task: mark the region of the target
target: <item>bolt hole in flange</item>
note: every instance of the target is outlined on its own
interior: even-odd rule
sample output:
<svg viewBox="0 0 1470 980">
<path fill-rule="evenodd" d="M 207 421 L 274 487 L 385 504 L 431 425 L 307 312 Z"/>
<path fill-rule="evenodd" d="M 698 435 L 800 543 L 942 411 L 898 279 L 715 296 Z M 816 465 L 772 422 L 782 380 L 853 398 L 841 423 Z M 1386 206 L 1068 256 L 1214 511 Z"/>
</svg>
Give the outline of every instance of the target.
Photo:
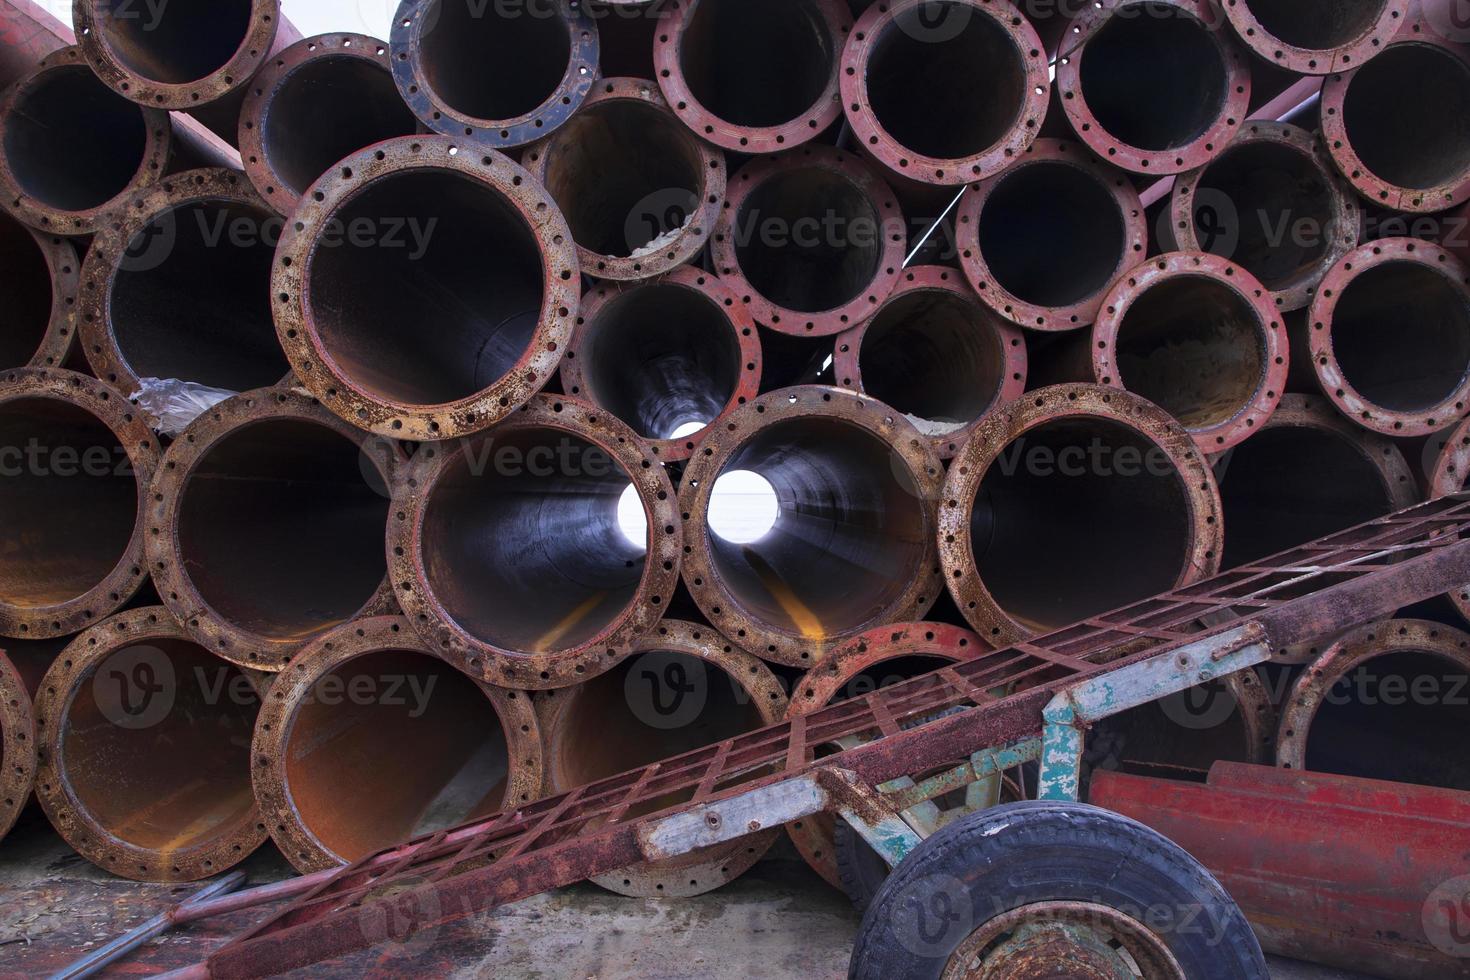
<svg viewBox="0 0 1470 980">
<path fill-rule="evenodd" d="M 126 69 L 139 77 L 166 84 L 184 84 L 208 78 L 229 63 L 248 35 L 255 4 L 250 0 L 212 0 L 208 3 L 171 4 L 154 18 L 118 0 L 91 0 L 90 8 L 94 32 L 110 55 Z"/>
</svg>

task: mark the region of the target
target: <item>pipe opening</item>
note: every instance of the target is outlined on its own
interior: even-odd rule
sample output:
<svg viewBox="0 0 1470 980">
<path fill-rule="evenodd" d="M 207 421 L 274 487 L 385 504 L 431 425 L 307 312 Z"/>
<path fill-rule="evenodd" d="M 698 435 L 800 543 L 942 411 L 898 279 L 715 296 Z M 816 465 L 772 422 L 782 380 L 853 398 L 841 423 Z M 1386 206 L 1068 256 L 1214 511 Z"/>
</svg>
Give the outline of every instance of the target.
<svg viewBox="0 0 1470 980">
<path fill-rule="evenodd" d="M 1118 141 L 1150 152 L 1185 147 L 1205 134 L 1221 114 L 1227 98 L 1228 72 L 1224 58 L 1207 27 L 1178 8 L 1159 3 L 1143 2 L 1120 7 L 1086 43 L 1081 54 L 1080 83 L 1086 103 L 1101 128 Z"/>
<path fill-rule="evenodd" d="M 573 433 L 548 427 L 519 428 L 470 446 L 438 477 L 424 511 L 421 554 L 428 586 L 447 614 L 467 633 L 500 649 L 528 653 L 553 653 L 579 647 L 614 625 L 635 600 L 646 563 L 647 535 L 635 546 L 623 532 L 618 503 L 632 479 L 607 452 Z"/>
<path fill-rule="evenodd" d="M 556 95 L 570 64 L 572 45 L 566 15 L 555 0 L 533 0 L 509 10 L 464 0 L 439 0 L 423 12 L 426 24 L 417 56 L 430 89 L 451 109 L 470 118 L 493 121 L 514 119 L 532 113 Z"/>
<path fill-rule="evenodd" d="M 1118 326 L 1115 355 L 1122 386 L 1162 407 L 1190 429 L 1202 429 L 1230 421 L 1249 405 L 1264 381 L 1267 357 L 1262 325 L 1255 307 L 1229 285 L 1212 278 L 1188 275 L 1164 280 L 1140 293 L 1127 310 Z"/>
<path fill-rule="evenodd" d="M 1000 179 L 985 202 L 978 225 L 979 247 L 992 276 L 1003 288 L 1022 301 L 1048 307 L 1068 306 L 1093 297 L 1108 287 L 1129 255 L 1125 216 L 1109 188 L 1090 171 L 1059 162 L 1045 161 L 1022 166 Z"/>
<path fill-rule="evenodd" d="M 708 537 L 712 566 L 730 595 L 754 617 L 781 630 L 815 639 L 855 631 L 888 614 L 918 575 L 927 571 L 924 565 L 931 528 L 924 501 L 919 498 L 903 461 L 886 442 L 841 418 L 815 417 L 782 421 L 759 430 L 731 456 L 720 476 L 750 472 L 771 485 L 779 508 L 770 532 L 752 541 L 729 540 L 714 533 Z"/>
<path fill-rule="evenodd" d="M 547 154 L 546 186 L 563 211 L 578 245 L 601 256 L 627 257 L 643 253 L 653 243 L 683 229 L 704 196 L 704 160 L 677 118 L 653 105 L 620 99 L 596 103 L 573 116 L 556 138 L 554 149 Z"/>
<path fill-rule="evenodd" d="M 886 305 L 867 328 L 858 357 L 865 392 L 905 414 L 928 436 L 944 435 L 962 429 L 983 415 L 996 401 L 1005 382 L 1007 352 L 1000 335 L 986 324 L 991 315 L 974 301 L 945 290 L 913 290 Z"/>
<path fill-rule="evenodd" d="M 678 42 L 679 67 L 694 98 L 717 118 L 741 127 L 769 127 L 783 125 L 815 109 L 831 81 L 839 53 L 817 3 L 812 0 L 698 0 Z"/>
<path fill-rule="evenodd" d="M 193 643 L 175 639 L 151 639 L 119 648 L 102 657 L 76 687 L 62 717 L 59 770 L 83 810 L 115 838 L 149 851 L 171 853 L 249 831 L 256 819 L 250 771 L 250 745 L 259 703 L 254 687 L 243 673 Z M 166 681 L 164 692 L 135 701 L 138 695 L 119 688 L 119 678 L 147 678 Z"/>
<path fill-rule="evenodd" d="M 1416 263 L 1395 261 L 1373 267 L 1356 276 L 1341 292 L 1330 326 L 1332 348 L 1346 380 L 1369 402 L 1389 411 L 1412 412 L 1434 408 L 1456 394 L 1470 373 L 1470 296 L 1458 284 L 1433 268 Z"/>
<path fill-rule="evenodd" d="M 137 520 L 138 486 L 123 447 L 111 429 L 85 408 L 55 399 L 35 397 L 0 402 L 0 448 L 7 471 L 0 481 L 0 512 L 5 515 L 0 542 L 0 594 L 8 604 L 28 608 L 58 605 L 82 596 L 98 585 L 126 554 Z"/>
<path fill-rule="evenodd" d="M 210 0 L 190 3 L 142 4 L 134 0 L 94 0 L 95 29 L 112 55 L 122 66 L 139 77 L 167 84 L 183 84 L 204 79 L 225 67 L 245 42 L 252 23 L 252 0 Z"/>
<path fill-rule="evenodd" d="M 1101 721 L 1090 734 L 1089 755 L 1097 759 L 1094 768 L 1157 778 L 1205 782 L 1215 761 L 1255 762 L 1258 748 L 1239 704 L 1225 681 L 1215 680 Z"/>
<path fill-rule="evenodd" d="M 578 356 L 584 366 L 585 395 L 632 427 L 644 438 L 660 440 L 678 438 L 692 427 L 696 433 L 721 414 L 734 395 L 744 366 L 739 341 L 719 303 L 701 292 L 673 283 L 656 283 L 624 293 L 606 305 L 588 325 Z"/>
<path fill-rule="evenodd" d="M 770 175 L 742 203 L 735 223 L 736 255 L 741 272 L 760 294 L 781 307 L 804 313 L 815 313 L 840 308 L 858 297 L 871 285 L 881 268 L 885 242 L 877 206 L 862 189 L 843 174 L 817 168 L 788 169 Z"/>
<path fill-rule="evenodd" d="M 487 695 L 468 677 L 434 657 L 412 651 L 384 650 L 356 656 L 317 680 L 291 718 L 283 750 L 286 792 L 303 828 L 330 852 L 349 862 L 401 842 L 495 814 L 500 808 L 508 785 L 510 760 L 504 723 Z"/>
<path fill-rule="evenodd" d="M 181 379 L 231 391 L 243 391 L 275 384 L 290 370 L 277 338 L 270 305 L 269 284 L 274 253 L 273 214 L 244 204 L 209 200 L 179 205 L 157 215 L 130 240 L 127 252 L 117 260 L 106 306 L 113 336 L 126 364 L 139 378 Z"/>
<path fill-rule="evenodd" d="M 953 664 L 953 659 L 948 657 L 910 655 L 887 659 L 871 665 L 849 679 L 827 703 L 833 704 L 867 695 L 927 674 Z"/>
<path fill-rule="evenodd" d="M 394 137 L 415 134 L 418 121 L 401 99 L 391 73 L 376 63 L 355 56 L 339 55 L 310 59 L 284 77 L 271 97 L 261 123 L 261 134 L 270 163 L 290 194 L 299 197 L 321 176 L 342 160 L 363 148 Z"/>
<path fill-rule="evenodd" d="M 0 319 L 0 368 L 24 368 L 37 354 L 45 340 L 50 326 L 53 298 L 51 272 L 45 254 L 33 234 L 18 222 L 6 215 L 0 215 L 0 294 L 6 298 L 5 309 Z"/>
<path fill-rule="evenodd" d="M 76 213 L 99 207 L 126 191 L 144 164 L 147 147 L 147 123 L 141 108 L 104 86 L 86 65 L 67 65 L 40 73 L 15 101 L 4 123 L 6 161 L 21 192 L 49 208 Z"/>
<path fill-rule="evenodd" d="M 446 404 L 475 396 L 511 371 L 533 338 L 540 316 L 545 278 L 540 245 L 520 213 L 496 190 L 459 173 L 428 169 L 397 173 L 375 180 L 334 212 L 322 228 L 370 227 L 378 230 L 373 241 L 355 244 L 351 238 L 315 244 L 306 269 L 306 314 L 327 353 L 349 382 L 375 398 L 414 405 Z"/>
<path fill-rule="evenodd" d="M 917 154 L 940 159 L 964 158 L 981 154 L 1002 141 L 1016 124 L 1027 102 L 1027 79 L 1024 61 L 1015 41 L 996 20 L 971 3 L 932 0 L 900 13 L 884 26 L 872 49 L 866 69 L 866 83 L 872 110 L 885 131 L 900 145 Z"/>
<path fill-rule="evenodd" d="M 1310 50 L 1327 50 L 1350 44 L 1367 34 L 1374 27 L 1387 5 L 1386 0 L 1250 0 L 1246 6 L 1265 30 L 1287 44 Z"/>
<path fill-rule="evenodd" d="M 1461 181 L 1470 169 L 1470 67 L 1449 52 L 1434 46 L 1410 42 L 1391 45 L 1359 69 L 1348 85 L 1343 104 L 1343 122 L 1349 142 L 1366 168 L 1379 178 L 1401 188 L 1428 189 Z"/>
<path fill-rule="evenodd" d="M 270 419 L 253 423 L 229 434 L 205 453 L 187 478 L 181 497 L 177 529 L 180 553 L 194 587 L 219 616 L 245 631 L 279 640 L 304 640 L 354 616 L 372 598 L 387 572 L 383 541 L 389 503 L 368 481 L 365 470 L 371 465 L 356 443 L 328 427 L 298 419 Z"/>
<path fill-rule="evenodd" d="M 1173 588 L 1187 570 L 1192 539 L 1190 505 L 1181 475 L 1161 448 L 1137 430 L 1103 418 L 1066 418 L 1041 424 L 1009 443 L 982 479 L 972 515 L 971 541 L 979 574 L 990 595 L 1008 616 L 1036 632 L 1062 627 Z"/>
</svg>

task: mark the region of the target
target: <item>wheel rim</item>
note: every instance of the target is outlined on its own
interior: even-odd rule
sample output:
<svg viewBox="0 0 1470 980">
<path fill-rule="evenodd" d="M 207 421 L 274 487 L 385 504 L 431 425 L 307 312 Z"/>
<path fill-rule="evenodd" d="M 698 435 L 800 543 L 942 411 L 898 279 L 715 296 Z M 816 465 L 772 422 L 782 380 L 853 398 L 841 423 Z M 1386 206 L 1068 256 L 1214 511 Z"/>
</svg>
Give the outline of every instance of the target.
<svg viewBox="0 0 1470 980">
<path fill-rule="evenodd" d="M 963 942 L 949 960 L 940 980 L 1139 980 L 1187 980 L 1183 970 L 1162 939 L 1133 918 L 1111 907 L 1075 902 L 1043 902 L 1017 908 L 982 925 Z"/>
</svg>

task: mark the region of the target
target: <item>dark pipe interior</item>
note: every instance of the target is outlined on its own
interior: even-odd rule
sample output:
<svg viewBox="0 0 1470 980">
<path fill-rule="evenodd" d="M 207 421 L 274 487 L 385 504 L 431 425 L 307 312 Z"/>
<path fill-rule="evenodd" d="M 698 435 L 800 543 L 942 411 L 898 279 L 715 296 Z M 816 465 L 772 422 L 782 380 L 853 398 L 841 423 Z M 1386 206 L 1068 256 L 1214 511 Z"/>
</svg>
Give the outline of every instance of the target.
<svg viewBox="0 0 1470 980">
<path fill-rule="evenodd" d="M 587 326 L 579 355 L 587 391 L 581 393 L 626 422 L 647 439 L 669 439 L 680 428 L 697 422 L 702 427 L 721 414 L 733 396 L 744 368 L 739 340 L 721 305 L 707 295 L 672 282 L 661 282 L 630 291 L 610 301 Z"/>
<path fill-rule="evenodd" d="M 1332 347 L 1346 380 L 1368 401 L 1390 411 L 1416 412 L 1440 405 L 1460 388 L 1470 370 L 1470 293 L 1436 269 L 1415 263 L 1389 262 L 1360 273 L 1342 291 L 1330 325 Z"/>
<path fill-rule="evenodd" d="M 874 692 L 932 672 L 955 662 L 949 657 L 910 655 L 887 659 L 871 665 L 848 680 L 827 703 L 835 703 L 865 696 Z"/>
<path fill-rule="evenodd" d="M 143 166 L 147 143 L 147 124 L 141 108 L 104 86 L 85 65 L 69 65 L 45 72 L 16 100 L 4 121 L 4 149 L 8 163 L 21 192 L 53 209 L 77 212 L 99 207 L 125 191 Z"/>
<path fill-rule="evenodd" d="M 499 434 L 494 440 L 470 444 L 433 487 L 423 520 L 421 551 L 428 583 L 448 614 L 467 632 L 502 649 L 531 653 L 562 651 L 584 644 L 611 625 L 635 599 L 646 560 L 646 545 L 634 546 L 619 529 L 617 503 L 632 480 L 609 455 L 575 434 L 551 428 L 523 428 Z"/>
<path fill-rule="evenodd" d="M 283 750 L 288 794 L 303 826 L 325 847 L 348 862 L 413 838 L 494 814 L 500 809 L 508 784 L 510 762 L 503 722 L 486 694 L 467 677 L 439 659 L 410 651 L 382 650 L 355 657 L 319 679 L 292 719 Z"/>
<path fill-rule="evenodd" d="M 334 165 L 360 149 L 394 137 L 415 134 L 418 122 L 401 98 L 390 72 L 376 63 L 349 55 L 333 55 L 310 60 L 289 73 L 280 83 L 262 119 L 262 136 L 270 162 L 290 193 L 298 196 Z"/>
<path fill-rule="evenodd" d="M 1094 296 L 1109 286 L 1130 256 L 1125 217 L 1108 187 L 1091 172 L 1065 163 L 1049 161 L 1026 165 L 1001 178 L 988 197 L 978 223 L 979 248 L 992 275 L 1002 287 L 1025 302 L 1046 306 L 1068 306 Z"/>
<path fill-rule="evenodd" d="M 117 838 L 139 847 L 165 853 L 200 845 L 240 831 L 256 820 L 250 768 L 250 745 L 259 703 L 255 689 L 241 672 L 194 643 L 173 639 L 154 639 L 119 648 L 103 658 L 75 690 L 62 725 L 60 769 L 82 808 Z M 138 687 L 146 679 L 163 687 L 161 692 Z"/>
<path fill-rule="evenodd" d="M 31 608 L 62 604 L 88 592 L 108 575 L 125 554 L 137 521 L 138 489 L 123 448 L 110 429 L 85 409 L 52 398 L 23 398 L 0 403 L 0 512 L 5 515 L 0 543 L 0 595 L 6 603 Z"/>
<path fill-rule="evenodd" d="M 1227 97 L 1227 66 L 1208 29 L 1176 7 L 1146 2 L 1123 5 L 1085 45 L 1081 54 L 1080 83 L 1086 102 L 1102 129 L 1116 140 L 1149 152 L 1184 147 L 1203 135 L 1220 115 Z"/>
<path fill-rule="evenodd" d="M 5 297 L 4 309 L 0 314 L 0 369 L 24 367 L 35 357 L 46 337 L 52 313 L 52 280 L 45 254 L 32 233 L 8 215 L 0 214 L 0 295 Z"/>
<path fill-rule="evenodd" d="M 366 481 L 363 468 L 371 465 L 356 443 L 323 425 L 301 420 L 276 419 L 256 423 L 232 433 L 206 453 L 187 479 L 179 513 L 178 534 L 184 563 L 201 596 L 220 616 L 244 630 L 274 638 L 304 640 L 353 616 L 370 600 L 387 571 L 383 543 L 389 501 Z"/>
<path fill-rule="evenodd" d="M 1212 765 L 1218 761 L 1255 762 L 1257 746 L 1253 745 L 1240 706 L 1224 682 L 1216 680 L 1104 720 L 1090 732 L 1088 750 L 1096 768 L 1167 779 L 1187 779 L 1204 783 Z"/>
<path fill-rule="evenodd" d="M 572 49 L 568 23 L 558 0 L 533 0 L 509 6 L 464 0 L 440 0 L 424 9 L 426 23 L 418 56 L 429 86 L 446 105 L 468 117 L 490 121 L 514 119 L 533 112 L 555 95 L 569 67 Z"/>
<path fill-rule="evenodd" d="M 443 404 L 474 396 L 508 373 L 525 351 L 539 321 L 545 278 L 540 247 L 526 221 L 498 192 L 470 178 L 449 171 L 425 170 L 397 174 L 375 181 L 335 212 L 336 227 L 349 228 L 362 220 L 379 233 L 363 245 L 339 235 L 335 244 L 317 244 L 307 270 L 307 313 L 329 355 L 352 383 L 375 397 L 410 404 Z"/>
<path fill-rule="evenodd" d="M 1470 168 L 1470 68 L 1449 52 L 1426 44 L 1404 43 L 1391 45 L 1356 71 L 1343 102 L 1343 121 L 1350 144 L 1368 170 L 1378 177 L 1400 187 L 1427 189 L 1462 180 Z"/>
<path fill-rule="evenodd" d="M 1231 286 L 1213 278 L 1185 276 L 1165 280 L 1140 294 L 1125 313 L 1116 335 L 1116 365 L 1124 387 L 1164 408 L 1192 430 L 1226 422 L 1246 408 L 1262 384 L 1266 370 L 1265 329 L 1255 308 Z"/>
<path fill-rule="evenodd" d="M 1192 538 L 1189 503 L 1182 477 L 1160 448 L 1136 430 L 1106 419 L 1062 419 L 1042 424 L 1007 446 L 983 478 L 974 505 L 970 536 L 980 576 L 994 600 L 1011 618 L 1036 631 L 1064 626 L 1174 588 L 1188 567 Z"/>
<path fill-rule="evenodd" d="M 815 110 L 832 77 L 839 53 L 814 0 L 698 0 L 679 42 L 678 57 L 682 72 L 694 98 L 717 118 L 738 126 L 763 127 L 782 125 Z"/>
<path fill-rule="evenodd" d="M 1387 0 L 1250 0 L 1245 5 L 1268 32 L 1285 43 L 1310 50 L 1326 50 L 1354 42 L 1371 30 L 1387 5 Z"/>
<path fill-rule="evenodd" d="M 205 78 L 224 67 L 244 43 L 251 24 L 252 0 L 190 0 L 186 2 L 146 3 L 139 0 L 95 0 L 96 28 L 119 63 L 140 77 L 167 84 L 181 84 Z"/>
</svg>

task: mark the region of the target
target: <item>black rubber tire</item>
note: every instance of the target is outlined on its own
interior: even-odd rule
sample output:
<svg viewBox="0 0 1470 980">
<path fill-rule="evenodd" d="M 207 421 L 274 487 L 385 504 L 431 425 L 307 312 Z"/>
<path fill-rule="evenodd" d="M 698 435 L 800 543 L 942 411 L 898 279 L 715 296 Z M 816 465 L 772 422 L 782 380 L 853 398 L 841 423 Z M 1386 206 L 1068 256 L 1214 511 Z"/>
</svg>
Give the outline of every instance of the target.
<svg viewBox="0 0 1470 980">
<path fill-rule="evenodd" d="M 1149 925 L 1171 951 L 1190 980 L 1270 980 L 1261 947 L 1241 911 L 1216 880 L 1186 852 L 1156 832 L 1128 818 L 1085 804 L 1027 801 L 976 812 L 925 840 L 888 878 L 864 916 L 850 964 L 849 980 L 938 980 L 952 954 L 976 928 L 1004 913 L 1039 902 L 1086 902 L 1118 909 Z"/>
<path fill-rule="evenodd" d="M 834 839 L 834 853 L 842 888 L 858 911 L 866 912 L 890 874 L 890 870 L 881 856 L 844 820 L 835 820 Z"/>
</svg>

